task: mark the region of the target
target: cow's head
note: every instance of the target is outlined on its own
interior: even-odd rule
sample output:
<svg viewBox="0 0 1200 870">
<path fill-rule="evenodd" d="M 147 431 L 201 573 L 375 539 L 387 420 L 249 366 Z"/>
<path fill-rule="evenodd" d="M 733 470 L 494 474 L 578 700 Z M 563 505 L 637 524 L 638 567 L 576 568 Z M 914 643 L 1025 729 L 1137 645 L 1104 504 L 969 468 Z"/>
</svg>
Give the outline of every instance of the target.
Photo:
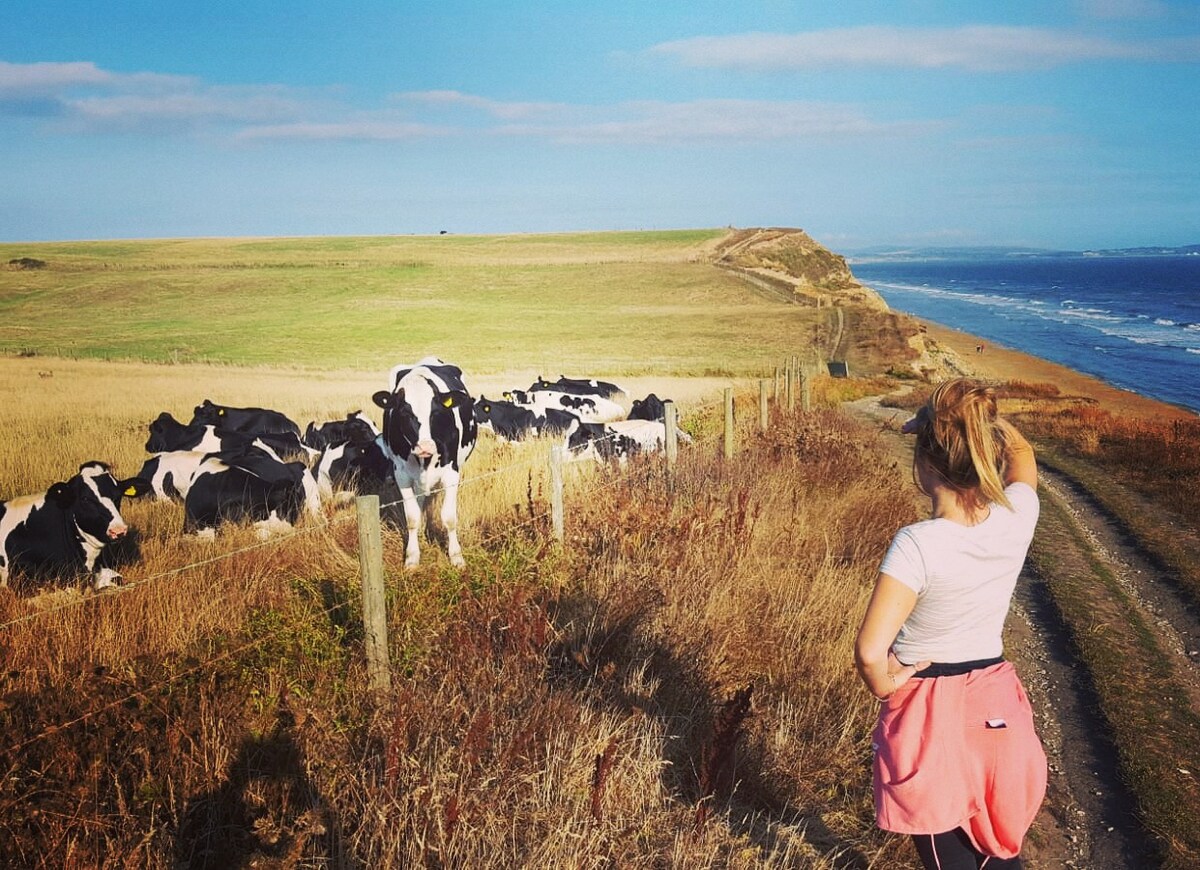
<svg viewBox="0 0 1200 870">
<path fill-rule="evenodd" d="M 193 423 L 198 422 L 202 422 L 206 424 L 217 425 L 221 423 L 223 418 L 226 414 L 226 408 L 212 403 L 210 399 L 205 399 L 202 403 L 194 408 Z"/>
<path fill-rule="evenodd" d="M 482 424 L 490 422 L 493 409 L 493 402 L 485 397 L 487 396 L 482 396 L 474 402 L 473 413 L 476 423 Z"/>
<path fill-rule="evenodd" d="M 468 415 L 472 413 L 470 396 L 462 390 L 442 391 L 424 377 L 406 375 L 392 392 L 378 391 L 372 397 L 375 404 L 384 409 L 383 437 L 394 455 L 406 460 L 411 455 L 424 462 L 436 456 L 445 464 L 449 464 L 458 441 L 460 409 L 466 408 Z M 439 452 L 439 444 L 445 445 Z"/>
<path fill-rule="evenodd" d="M 117 540 L 125 536 L 128 529 L 120 513 L 120 505 L 123 497 L 139 497 L 151 491 L 151 482 L 139 477 L 117 480 L 112 474 L 109 466 L 101 462 L 93 461 L 81 465 L 79 473 L 66 482 L 56 483 L 47 490 L 46 497 L 48 501 L 71 513 L 74 524 L 83 533 L 100 542 Z"/>
<path fill-rule="evenodd" d="M 167 451 L 171 449 L 169 442 L 170 433 L 175 432 L 183 426 L 168 412 L 162 412 L 156 419 L 149 424 L 149 437 L 145 445 L 146 452 L 157 453 Z"/>
</svg>

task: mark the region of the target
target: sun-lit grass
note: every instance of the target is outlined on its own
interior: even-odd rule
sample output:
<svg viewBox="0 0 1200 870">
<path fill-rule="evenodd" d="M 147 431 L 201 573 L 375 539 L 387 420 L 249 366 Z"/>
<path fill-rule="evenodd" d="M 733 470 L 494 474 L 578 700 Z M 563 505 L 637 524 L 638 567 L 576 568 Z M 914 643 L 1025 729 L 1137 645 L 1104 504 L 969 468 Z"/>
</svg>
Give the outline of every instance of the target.
<svg viewBox="0 0 1200 870">
<path fill-rule="evenodd" d="M 740 279 L 707 263 L 703 254 L 722 231 L 474 237 L 391 237 L 352 239 L 187 240 L 0 245 L 0 262 L 30 255 L 47 262 L 43 269 L 0 268 L 0 352 L 90 358 L 285 366 L 290 369 L 367 368 L 436 353 L 476 372 L 502 372 L 530 364 L 606 374 L 749 374 L 809 341 L 819 319 L 813 309 L 761 299 Z"/>
</svg>

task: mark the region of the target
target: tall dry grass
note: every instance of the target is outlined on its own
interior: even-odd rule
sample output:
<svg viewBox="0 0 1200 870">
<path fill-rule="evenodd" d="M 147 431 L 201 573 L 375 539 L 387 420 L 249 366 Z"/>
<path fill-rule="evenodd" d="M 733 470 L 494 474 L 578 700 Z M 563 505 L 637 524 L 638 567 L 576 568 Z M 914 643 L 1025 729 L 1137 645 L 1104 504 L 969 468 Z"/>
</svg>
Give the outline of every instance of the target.
<svg viewBox="0 0 1200 870">
<path fill-rule="evenodd" d="M 353 520 L 338 511 L 264 547 L 244 529 L 223 533 L 215 547 L 179 539 L 177 507 L 138 505 L 145 561 L 125 574 L 133 588 L 115 595 L 33 601 L 0 591 L 0 734 L 0 862 L 14 866 L 232 866 L 457 867 L 569 866 L 762 867 L 905 866 L 908 847 L 872 829 L 867 736 L 875 708 L 849 666 L 852 636 L 882 552 L 895 527 L 914 519 L 905 477 L 878 458 L 868 435 L 830 411 L 796 416 L 776 415 L 768 435 L 755 434 L 756 413 L 744 413 L 736 461 L 722 461 L 716 438 L 686 448 L 669 484 L 658 462 L 636 462 L 624 473 L 581 465 L 569 468 L 566 545 L 550 544 L 543 444 L 503 447 L 483 442 L 463 489 L 468 567 L 452 571 L 430 544 L 421 570 L 404 572 L 402 534 L 384 532 L 395 694 L 371 699 L 363 667 Z"/>
</svg>

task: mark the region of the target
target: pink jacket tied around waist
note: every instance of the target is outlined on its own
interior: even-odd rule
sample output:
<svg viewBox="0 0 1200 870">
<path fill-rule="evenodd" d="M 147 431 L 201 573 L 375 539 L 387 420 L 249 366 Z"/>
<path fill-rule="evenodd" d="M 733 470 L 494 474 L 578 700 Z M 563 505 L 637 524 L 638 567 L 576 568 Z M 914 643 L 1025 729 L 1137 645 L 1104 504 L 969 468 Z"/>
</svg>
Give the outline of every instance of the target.
<svg viewBox="0 0 1200 870">
<path fill-rule="evenodd" d="M 878 826 L 884 830 L 908 834 L 934 834 L 963 827 L 978 850 L 1001 859 L 1018 855 L 1022 841 L 1045 796 L 1047 777 L 1046 755 L 1036 734 L 1030 704 L 1011 663 L 1003 662 L 961 675 L 909 680 L 884 703 L 874 735 L 874 790 Z"/>
</svg>

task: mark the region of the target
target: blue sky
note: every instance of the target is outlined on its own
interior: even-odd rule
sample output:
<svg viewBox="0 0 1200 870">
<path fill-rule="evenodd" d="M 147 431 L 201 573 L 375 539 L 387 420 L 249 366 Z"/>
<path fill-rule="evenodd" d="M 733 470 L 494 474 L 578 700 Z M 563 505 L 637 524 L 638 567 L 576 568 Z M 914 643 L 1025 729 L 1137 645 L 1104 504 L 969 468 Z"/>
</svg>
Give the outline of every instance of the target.
<svg viewBox="0 0 1200 870">
<path fill-rule="evenodd" d="M 774 0 L 547 2 L 244 0 L 239 4 L 151 0 L 6 0 L 0 50 L 0 241 L 202 236 L 482 233 L 768 225 L 800 226 L 837 251 L 876 245 L 1030 245 L 1067 248 L 1200 243 L 1200 5 L 1193 0 L 1072 0 L 989 4 L 929 1 L 815 3 Z"/>
</svg>

